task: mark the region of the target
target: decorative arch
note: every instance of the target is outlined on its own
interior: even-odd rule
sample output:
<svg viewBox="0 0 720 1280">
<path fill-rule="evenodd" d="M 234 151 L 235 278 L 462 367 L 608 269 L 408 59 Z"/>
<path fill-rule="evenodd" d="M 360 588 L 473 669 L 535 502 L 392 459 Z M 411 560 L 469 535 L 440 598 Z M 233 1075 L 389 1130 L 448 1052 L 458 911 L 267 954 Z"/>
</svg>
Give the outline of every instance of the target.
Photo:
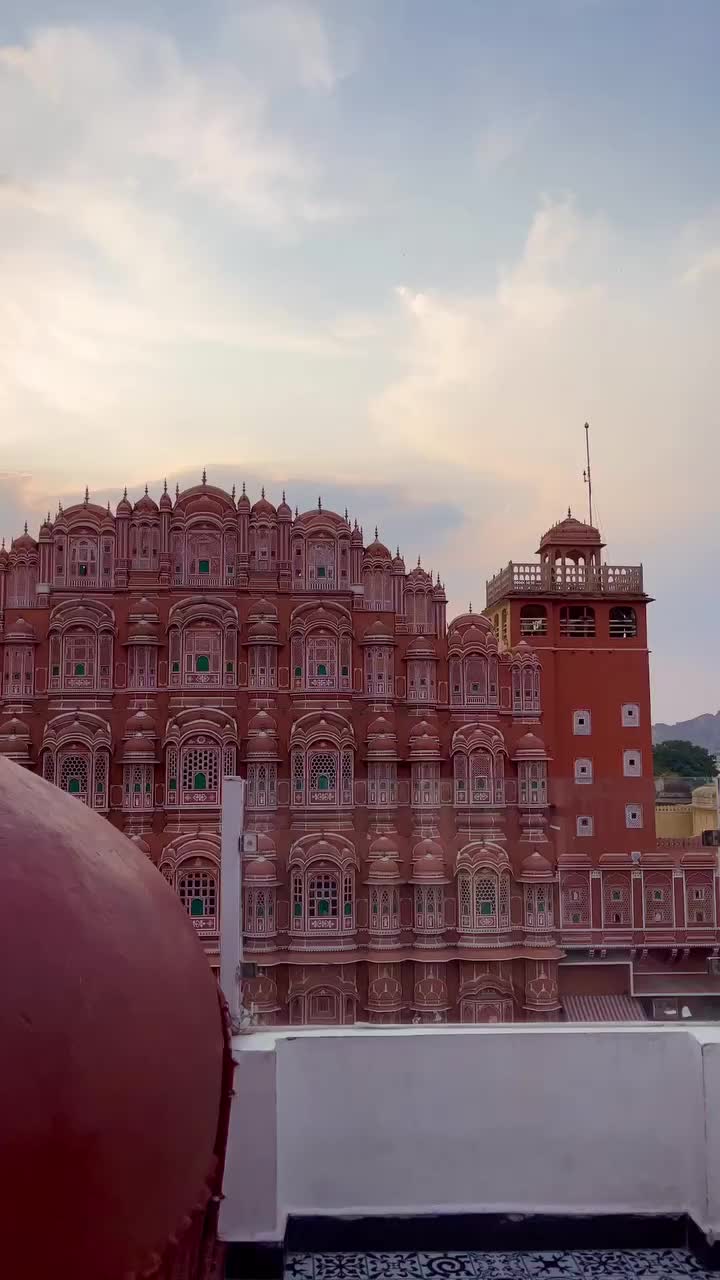
<svg viewBox="0 0 720 1280">
<path fill-rule="evenodd" d="M 326 808 L 353 806 L 355 740 L 352 724 L 337 713 L 325 711 L 310 713 L 300 718 L 292 727 L 290 738 L 290 756 L 292 783 L 292 806 Z"/>
<path fill-rule="evenodd" d="M 450 701 L 452 706 L 481 707 L 499 706 L 499 683 L 498 640 L 489 620 L 481 615 L 467 614 L 452 621 L 448 636 L 448 650 L 450 685 Z"/>
<path fill-rule="evenodd" d="M 79 710 L 54 716 L 45 726 L 41 750 L 41 772 L 43 777 L 87 805 L 100 811 L 107 811 L 112 743 L 112 734 L 107 720 L 94 713 Z"/>
<path fill-rule="evenodd" d="M 297 518 L 292 526 L 291 545 L 291 569 L 293 588 L 333 592 L 349 589 L 351 579 L 350 526 L 342 517 L 331 511 L 318 510 L 304 513 Z"/>
<path fill-rule="evenodd" d="M 460 935 L 459 945 L 473 945 L 479 935 L 508 931 L 510 927 L 510 869 L 507 854 L 502 847 L 492 843 L 471 842 L 460 850 L 456 862 L 456 873 L 458 900 L 458 927 Z"/>
<path fill-rule="evenodd" d="M 352 619 L 348 610 L 333 601 L 322 605 L 310 603 L 298 607 L 292 612 L 290 624 L 291 672 L 291 687 L 295 690 L 318 692 L 335 691 L 350 691 L 352 687 Z"/>
<path fill-rule="evenodd" d="M 523 639 L 517 646 L 510 651 L 512 710 L 516 713 L 540 714 L 541 706 L 541 665 L 537 655 Z"/>
<path fill-rule="evenodd" d="M 187 834 L 180 836 L 164 848 L 161 855 L 159 867 L 161 873 L 178 895 L 198 934 L 204 936 L 217 934 L 219 930 L 220 888 L 220 836 L 211 833 L 203 835 L 197 834 Z"/>
<path fill-rule="evenodd" d="M 453 768 L 456 806 L 482 807 L 505 803 L 505 764 L 507 752 L 502 734 L 490 725 L 468 724 L 456 730 L 453 735 L 451 749 Z"/>
<path fill-rule="evenodd" d="M 175 716 L 168 724 L 164 743 L 166 762 L 166 807 L 204 808 L 220 806 L 222 778 L 236 773 L 237 727 L 235 720 L 225 712 L 215 709 L 189 708 Z"/>
<path fill-rule="evenodd" d="M 115 620 L 112 608 L 100 601 L 89 598 L 64 601 L 51 611 L 49 623 L 49 639 L 50 669 L 48 686 L 51 691 L 88 691 L 113 690 L 113 645 L 115 633 Z"/>
<path fill-rule="evenodd" d="M 333 938 L 353 946 L 356 927 L 356 878 L 359 867 L 358 857 L 353 845 L 346 837 L 336 833 L 313 833 L 300 838 L 291 848 L 288 861 L 291 895 L 291 935 L 300 941 L 305 940 L 315 947 L 324 938 Z"/>
<path fill-rule="evenodd" d="M 185 600 L 173 605 L 168 616 L 169 682 L 171 686 L 194 687 L 234 687 L 237 682 L 237 647 L 238 625 L 237 609 L 225 601 L 209 599 L 207 601 Z"/>
</svg>

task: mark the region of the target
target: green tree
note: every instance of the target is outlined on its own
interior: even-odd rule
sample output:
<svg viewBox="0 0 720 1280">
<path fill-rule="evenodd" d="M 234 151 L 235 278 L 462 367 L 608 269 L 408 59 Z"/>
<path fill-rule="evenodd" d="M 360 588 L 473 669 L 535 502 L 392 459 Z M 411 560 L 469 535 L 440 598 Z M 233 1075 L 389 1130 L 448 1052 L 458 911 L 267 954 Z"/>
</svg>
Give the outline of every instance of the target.
<svg viewBox="0 0 720 1280">
<path fill-rule="evenodd" d="M 718 772 L 714 758 L 705 748 L 683 740 L 669 740 L 655 745 L 653 749 L 654 769 L 655 776 L 672 775 L 695 778 L 714 778 Z"/>
</svg>

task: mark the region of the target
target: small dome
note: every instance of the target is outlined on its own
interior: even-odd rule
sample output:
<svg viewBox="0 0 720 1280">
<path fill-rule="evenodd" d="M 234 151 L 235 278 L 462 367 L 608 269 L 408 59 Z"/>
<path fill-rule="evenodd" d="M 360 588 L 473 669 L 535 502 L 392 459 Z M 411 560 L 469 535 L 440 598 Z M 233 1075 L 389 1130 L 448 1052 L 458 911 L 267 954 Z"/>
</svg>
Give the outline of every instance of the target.
<svg viewBox="0 0 720 1280">
<path fill-rule="evenodd" d="M 145 735 L 156 736 L 156 726 L 155 722 L 149 714 L 143 710 L 138 710 L 131 715 L 126 722 L 125 731 L 126 735 L 144 734 Z"/>
<path fill-rule="evenodd" d="M 277 734 L 277 725 L 276 721 L 268 712 L 261 710 L 251 717 L 248 723 L 248 733 L 252 735 L 257 733 L 270 734 Z"/>
<path fill-rule="evenodd" d="M 409 736 L 411 739 L 416 737 L 428 735 L 438 738 L 437 728 L 424 719 L 417 722 L 410 731 Z"/>
<path fill-rule="evenodd" d="M 121 499 L 117 505 L 116 510 L 116 514 L 128 515 L 132 514 L 132 506 L 127 497 L 127 490 L 125 490 Z"/>
<path fill-rule="evenodd" d="M 366 558 L 378 558 L 389 561 L 392 559 L 391 553 L 387 547 L 378 538 L 376 528 L 374 540 L 367 546 L 364 554 Z"/>
<path fill-rule="evenodd" d="M 521 757 L 540 756 L 545 758 L 547 754 L 545 746 L 541 739 L 534 734 L 527 733 L 521 737 L 516 745 L 513 755 L 513 760 Z"/>
<path fill-rule="evenodd" d="M 436 652 L 434 640 L 427 636 L 421 635 L 413 639 L 407 648 L 406 653 L 413 656 L 423 655 L 436 656 Z"/>
<path fill-rule="evenodd" d="M 446 882 L 444 863 L 442 857 L 428 853 L 413 864 L 412 883 L 429 881 L 434 882 Z"/>
<path fill-rule="evenodd" d="M 130 610 L 130 614 L 133 616 L 151 617 L 157 619 L 159 615 L 157 607 L 151 600 L 144 596 L 137 601 L 131 603 Z"/>
<path fill-rule="evenodd" d="M 140 619 L 138 622 L 132 625 L 128 632 L 127 644 L 147 642 L 159 644 L 159 638 L 157 634 L 158 623 L 145 619 Z"/>
<path fill-rule="evenodd" d="M 268 622 L 257 622 L 250 625 L 248 632 L 248 641 L 267 641 L 265 640 L 277 641 L 277 624 L 273 624 Z"/>
<path fill-rule="evenodd" d="M 9 561 L 9 554 L 7 549 L 4 545 L 0 547 L 0 563 L 5 564 Z"/>
<path fill-rule="evenodd" d="M 429 838 L 425 838 L 415 845 L 412 852 L 413 861 L 421 858 L 430 855 L 443 859 L 443 850 L 441 845 L 433 839 Z"/>
<path fill-rule="evenodd" d="M 277 516 L 283 518 L 292 518 L 292 512 L 290 507 L 285 498 L 285 492 L 283 489 L 282 499 L 277 508 Z"/>
<path fill-rule="evenodd" d="M 400 869 L 398 863 L 391 857 L 385 855 L 376 859 L 368 869 L 368 877 L 366 883 L 372 884 L 383 883 L 396 883 L 400 881 Z"/>
<path fill-rule="evenodd" d="M 24 533 L 12 541 L 12 550 L 19 551 L 25 550 L 26 551 L 37 549 L 37 542 L 27 533 L 27 525 Z"/>
<path fill-rule="evenodd" d="M 127 740 L 123 745 L 121 759 L 124 761 L 135 759 L 146 761 L 154 758 L 155 744 L 147 735 L 138 735 Z"/>
<path fill-rule="evenodd" d="M 373 736 L 368 742 L 367 754 L 369 758 L 373 758 L 383 755 L 397 755 L 397 739 L 394 733 L 390 734 L 382 734 Z"/>
<path fill-rule="evenodd" d="M 550 862 L 536 850 L 523 860 L 521 867 L 521 872 L 523 879 L 532 876 L 543 877 L 552 876 L 553 872 Z"/>
<path fill-rule="evenodd" d="M 540 543 L 539 553 L 547 548 L 562 547 L 594 546 L 599 548 L 604 545 L 601 541 L 601 536 L 598 529 L 573 517 L 568 509 L 568 516 L 550 528 L 543 536 Z"/>
<path fill-rule="evenodd" d="M 148 493 L 146 488 L 145 492 L 134 506 L 134 513 L 141 514 L 153 515 L 158 512 L 158 508 L 157 504 L 154 500 Z"/>
<path fill-rule="evenodd" d="M 274 841 L 268 833 L 264 832 L 257 832 L 257 848 L 259 854 L 276 855 L 276 849 Z"/>
<path fill-rule="evenodd" d="M 9 624 L 5 639 L 36 641 L 36 636 L 34 630 L 30 623 L 23 617 L 18 617 L 15 622 Z"/>
<path fill-rule="evenodd" d="M 0 737 L 25 737 L 29 738 L 30 734 L 28 726 L 21 720 L 14 716 L 0 723 Z"/>
<path fill-rule="evenodd" d="M 398 843 L 397 838 L 394 840 L 385 835 L 381 835 L 374 838 L 369 846 L 368 855 L 374 857 L 396 857 L 398 852 Z"/>
<path fill-rule="evenodd" d="M 256 884 L 271 885 L 277 885 L 278 881 L 275 868 L 272 862 L 267 858 L 263 856 L 256 856 L 248 863 L 244 869 L 244 878 L 248 881 Z"/>
<path fill-rule="evenodd" d="M 167 486 L 165 484 L 159 503 L 159 510 L 162 511 L 166 510 L 171 512 L 173 505 L 172 500 L 167 490 Z"/>
<path fill-rule="evenodd" d="M 392 562 L 393 568 L 404 573 L 406 568 L 404 559 L 401 555 L 398 547 Z"/>
<path fill-rule="evenodd" d="M 264 487 L 261 498 L 254 503 L 251 510 L 253 515 L 258 516 L 274 516 L 277 514 L 276 509 L 265 497 Z"/>
<path fill-rule="evenodd" d="M 241 495 L 237 502 L 237 509 L 241 512 L 249 513 L 251 509 L 250 501 L 245 490 L 245 484 L 243 482 Z"/>
<path fill-rule="evenodd" d="M 463 629 L 464 630 L 473 627 L 482 632 L 489 632 L 494 630 L 490 618 L 472 611 L 454 617 L 449 626 L 449 630 Z"/>
<path fill-rule="evenodd" d="M 395 730 L 393 725 L 386 717 L 381 715 L 376 718 L 368 725 L 367 732 L 368 737 L 379 735 L 395 735 Z"/>
<path fill-rule="evenodd" d="M 370 625 L 361 638 L 361 644 L 367 644 L 379 641 L 381 642 L 389 640 L 394 641 L 394 635 L 392 629 L 384 622 L 379 618 Z"/>
<path fill-rule="evenodd" d="M 264 757 L 271 756 L 276 757 L 277 753 L 277 743 L 274 735 L 272 736 L 266 733 L 257 733 L 248 740 L 247 753 L 247 757 L 253 757 L 260 756 Z"/>
<path fill-rule="evenodd" d="M 273 618 L 277 619 L 278 615 L 276 606 L 271 602 L 264 598 L 260 598 L 251 603 L 248 615 L 248 621 L 259 620 Z"/>
</svg>

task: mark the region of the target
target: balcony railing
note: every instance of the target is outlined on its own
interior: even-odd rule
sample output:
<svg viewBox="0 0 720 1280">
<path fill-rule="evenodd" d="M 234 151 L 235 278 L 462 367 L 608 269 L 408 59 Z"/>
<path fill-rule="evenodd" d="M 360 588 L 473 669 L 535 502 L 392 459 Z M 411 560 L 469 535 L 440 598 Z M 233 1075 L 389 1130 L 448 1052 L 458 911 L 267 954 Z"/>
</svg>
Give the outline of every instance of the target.
<svg viewBox="0 0 720 1280">
<path fill-rule="evenodd" d="M 513 594 L 580 593 L 619 596 L 627 595 L 636 596 L 643 594 L 643 566 L 614 566 L 550 565 L 534 563 L 511 563 L 486 583 L 487 606 L 490 606 Z"/>
</svg>

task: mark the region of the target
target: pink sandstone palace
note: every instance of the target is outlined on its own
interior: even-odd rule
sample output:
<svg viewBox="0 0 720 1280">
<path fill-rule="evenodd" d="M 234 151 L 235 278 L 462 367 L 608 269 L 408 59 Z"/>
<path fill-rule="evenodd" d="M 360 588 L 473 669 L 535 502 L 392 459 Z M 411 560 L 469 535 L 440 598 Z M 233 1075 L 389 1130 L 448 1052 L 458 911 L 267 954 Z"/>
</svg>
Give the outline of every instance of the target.
<svg viewBox="0 0 720 1280">
<path fill-rule="evenodd" d="M 487 609 L 448 620 L 441 581 L 415 567 L 323 505 L 293 517 L 290 505 L 225 492 L 204 482 L 177 495 L 121 500 L 114 514 L 86 499 L 0 551 L 0 652 L 2 660 L 0 751 L 93 807 L 134 838 L 180 896 L 217 970 L 222 777 L 239 773 L 247 779 L 247 829 L 257 836 L 244 860 L 245 955 L 256 966 L 245 991 L 259 1023 L 501 1022 L 656 1013 L 680 992 L 720 993 L 717 876 L 713 850 L 655 838 L 646 609 L 641 568 L 607 566 L 598 530 L 569 516 L 542 536 L 537 563 L 511 564 L 487 585 Z"/>
</svg>

